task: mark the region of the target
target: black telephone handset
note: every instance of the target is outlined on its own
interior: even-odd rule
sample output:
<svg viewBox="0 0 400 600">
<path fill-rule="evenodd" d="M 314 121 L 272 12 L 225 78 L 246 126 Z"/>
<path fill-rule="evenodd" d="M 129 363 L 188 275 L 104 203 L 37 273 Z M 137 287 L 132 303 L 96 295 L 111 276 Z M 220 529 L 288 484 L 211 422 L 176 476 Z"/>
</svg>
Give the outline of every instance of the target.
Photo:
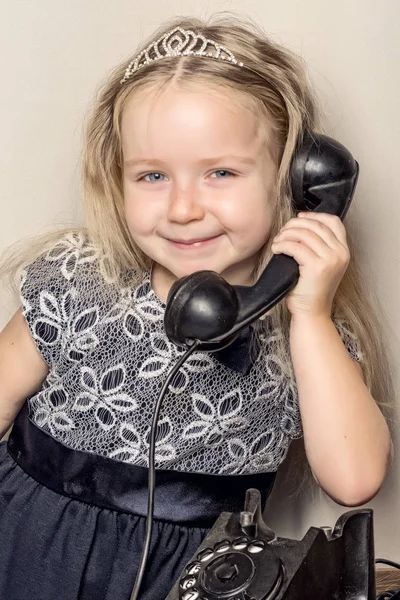
<svg viewBox="0 0 400 600">
<path fill-rule="evenodd" d="M 285 296 L 296 284 L 299 276 L 299 267 L 294 259 L 285 255 L 275 255 L 269 262 L 256 284 L 252 286 L 232 286 L 218 274 L 212 271 L 200 271 L 180 279 L 173 284 L 168 296 L 164 320 L 165 330 L 170 340 L 178 346 L 189 347 L 198 339 L 202 342 L 198 349 L 208 351 L 216 351 L 232 343 L 240 330 L 267 312 Z M 344 218 L 352 200 L 358 176 L 358 164 L 347 149 L 338 142 L 327 136 L 314 133 L 304 133 L 301 145 L 296 152 L 290 168 L 290 178 L 295 211 L 304 211 L 323 212 Z"/>
</svg>

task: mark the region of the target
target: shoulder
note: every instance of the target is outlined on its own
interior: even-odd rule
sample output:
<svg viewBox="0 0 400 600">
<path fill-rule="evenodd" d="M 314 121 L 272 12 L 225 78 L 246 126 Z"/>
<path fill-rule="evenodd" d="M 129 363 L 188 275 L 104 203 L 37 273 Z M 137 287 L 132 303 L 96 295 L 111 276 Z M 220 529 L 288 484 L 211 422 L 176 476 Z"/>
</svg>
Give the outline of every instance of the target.
<svg viewBox="0 0 400 600">
<path fill-rule="evenodd" d="M 105 278 L 101 251 L 90 241 L 84 232 L 71 232 L 63 235 L 23 269 L 20 284 L 20 297 L 23 313 L 33 338 L 46 362 L 51 365 L 57 361 L 63 346 L 64 334 L 71 330 L 82 335 L 98 321 L 101 309 L 114 301 L 119 289 Z"/>
<path fill-rule="evenodd" d="M 51 276 L 58 274 L 60 278 L 70 282 L 72 280 L 83 265 L 88 265 L 97 266 L 101 255 L 99 250 L 94 244 L 90 242 L 86 232 L 73 232 L 67 233 L 62 236 L 45 252 L 40 255 L 37 259 L 27 266 L 26 271 L 39 270 L 44 270 Z"/>
<path fill-rule="evenodd" d="M 100 250 L 91 242 L 84 231 L 78 232 L 73 231 L 62 235 L 32 261 L 24 267 L 21 277 L 21 295 L 24 307 L 33 296 L 46 292 L 56 297 L 74 287 L 82 281 L 86 281 L 86 285 L 95 285 L 101 280 L 106 281 L 103 266 L 104 261 Z"/>
</svg>

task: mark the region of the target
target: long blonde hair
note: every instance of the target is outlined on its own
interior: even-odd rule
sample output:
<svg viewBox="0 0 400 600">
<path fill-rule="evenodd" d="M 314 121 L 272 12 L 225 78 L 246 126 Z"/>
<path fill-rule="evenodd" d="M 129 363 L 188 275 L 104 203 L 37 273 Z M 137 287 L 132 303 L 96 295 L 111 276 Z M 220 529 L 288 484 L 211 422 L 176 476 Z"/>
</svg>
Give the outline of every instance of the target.
<svg viewBox="0 0 400 600">
<path fill-rule="evenodd" d="M 149 260 L 137 246 L 131 237 L 124 217 L 123 202 L 120 126 L 122 114 L 127 101 L 134 93 L 148 85 L 162 87 L 173 81 L 177 85 L 191 83 L 222 87 L 240 95 L 249 102 L 261 124 L 264 116 L 269 115 L 282 146 L 277 185 L 278 204 L 270 239 L 278 232 L 286 221 L 294 215 L 288 174 L 290 163 L 298 141 L 305 130 L 319 130 L 318 115 L 315 102 L 302 60 L 291 52 L 272 41 L 252 23 L 240 21 L 235 18 L 222 16 L 205 22 L 196 18 L 177 18 L 165 24 L 138 49 L 138 53 L 175 27 L 189 29 L 228 48 L 246 67 L 240 68 L 225 61 L 193 56 L 177 57 L 156 61 L 136 71 L 126 83 L 120 84 L 126 68 L 131 61 L 131 57 L 113 71 L 101 89 L 89 116 L 84 143 L 82 176 L 86 216 L 86 231 L 91 241 L 97 245 L 107 258 L 109 274 L 118 281 L 127 270 L 139 276 L 149 265 Z M 361 281 L 360 272 L 353 252 L 352 259 L 336 294 L 334 306 L 334 315 L 344 319 L 359 341 L 364 358 L 362 366 L 366 383 L 377 402 L 385 406 L 391 398 L 391 380 L 376 316 L 369 302 Z M 289 345 L 289 333 L 290 316 L 283 301 L 271 311 L 272 324 L 282 332 L 278 349 L 282 365 L 286 365 L 288 374 L 292 375 Z M 4 259 L 2 271 L 12 273 L 50 246 L 61 233 L 57 232 L 39 240 L 25 252 L 18 250 Z M 261 252 L 253 277 L 257 278 L 271 256 L 270 243 Z"/>
</svg>

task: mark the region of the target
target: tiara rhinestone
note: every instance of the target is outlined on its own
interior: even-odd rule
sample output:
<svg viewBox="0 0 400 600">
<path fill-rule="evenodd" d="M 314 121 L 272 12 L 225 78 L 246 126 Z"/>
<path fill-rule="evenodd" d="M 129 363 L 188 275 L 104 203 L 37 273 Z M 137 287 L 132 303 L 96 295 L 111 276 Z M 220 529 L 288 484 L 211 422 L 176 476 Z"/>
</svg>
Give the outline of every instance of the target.
<svg viewBox="0 0 400 600">
<path fill-rule="evenodd" d="M 177 27 L 154 42 L 132 60 L 126 69 L 121 84 L 129 80 L 134 73 L 144 66 L 156 61 L 167 58 L 192 55 L 221 60 L 243 67 L 243 63 L 237 61 L 232 52 L 223 46 L 199 34 L 195 34 L 192 30 L 187 30 Z"/>
</svg>

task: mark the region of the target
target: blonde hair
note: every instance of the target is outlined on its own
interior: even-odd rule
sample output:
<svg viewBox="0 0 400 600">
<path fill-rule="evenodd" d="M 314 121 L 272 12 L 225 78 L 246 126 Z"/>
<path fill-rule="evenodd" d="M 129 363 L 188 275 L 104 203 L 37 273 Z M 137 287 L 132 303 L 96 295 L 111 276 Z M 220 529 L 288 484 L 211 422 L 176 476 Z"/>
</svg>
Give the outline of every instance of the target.
<svg viewBox="0 0 400 600">
<path fill-rule="evenodd" d="M 128 270 L 139 278 L 144 269 L 149 268 L 149 260 L 137 246 L 131 237 L 124 217 L 120 126 L 122 113 L 129 98 L 144 87 L 157 85 L 160 89 L 172 82 L 178 86 L 188 83 L 222 87 L 239 94 L 257 109 L 255 115 L 261 122 L 266 114 L 270 117 L 282 146 L 277 183 L 278 204 L 270 239 L 278 232 L 286 221 L 294 215 L 288 173 L 291 160 L 297 144 L 305 130 L 319 130 L 318 115 L 304 65 L 300 58 L 271 40 L 253 24 L 230 17 L 214 17 L 211 21 L 205 22 L 196 18 L 177 18 L 164 25 L 138 49 L 137 54 L 173 28 L 178 27 L 191 30 L 228 48 L 246 66 L 242 68 L 223 61 L 194 56 L 176 57 L 155 61 L 135 72 L 126 83 L 120 84 L 126 68 L 131 61 L 131 57 L 113 71 L 103 86 L 91 111 L 86 130 L 82 171 L 86 218 L 86 232 L 107 258 L 109 274 L 118 281 Z M 362 365 L 365 381 L 376 401 L 382 406 L 391 399 L 391 381 L 383 343 L 378 333 L 377 320 L 362 284 L 359 270 L 354 255 L 336 294 L 333 313 L 344 321 L 359 340 L 364 358 Z M 289 346 L 289 331 L 290 317 L 284 302 L 273 309 L 270 314 L 273 326 L 282 332 L 277 350 L 288 374 L 292 376 Z M 40 240 L 25 254 L 18 251 L 4 260 L 3 271 L 13 272 L 52 245 L 61 232 L 57 232 Z M 258 263 L 253 275 L 255 281 L 271 257 L 270 242 L 260 252 Z"/>
</svg>

